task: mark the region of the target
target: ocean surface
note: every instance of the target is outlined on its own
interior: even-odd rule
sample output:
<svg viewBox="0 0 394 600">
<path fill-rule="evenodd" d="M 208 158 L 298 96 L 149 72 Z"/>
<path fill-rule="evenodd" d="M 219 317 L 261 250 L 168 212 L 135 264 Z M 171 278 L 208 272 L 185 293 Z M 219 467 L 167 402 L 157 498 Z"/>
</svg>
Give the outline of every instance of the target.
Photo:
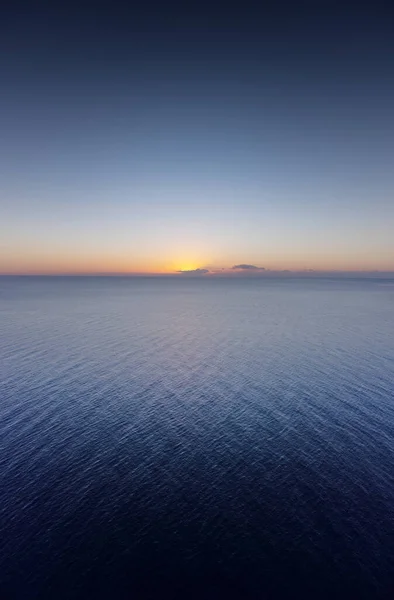
<svg viewBox="0 0 394 600">
<path fill-rule="evenodd" d="M 211 279 L 182 277 L 171 279 L 146 278 L 47 277 L 0 277 L 0 599 L 119 598 L 273 598 L 394 598 L 394 280 L 278 278 Z"/>
</svg>

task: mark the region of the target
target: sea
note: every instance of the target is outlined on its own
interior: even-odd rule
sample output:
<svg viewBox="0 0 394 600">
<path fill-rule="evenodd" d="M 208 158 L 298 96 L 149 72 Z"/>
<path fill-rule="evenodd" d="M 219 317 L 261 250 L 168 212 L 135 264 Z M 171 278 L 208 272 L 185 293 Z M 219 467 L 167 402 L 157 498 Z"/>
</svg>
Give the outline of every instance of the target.
<svg viewBox="0 0 394 600">
<path fill-rule="evenodd" d="M 0 600 L 193 598 L 202 600 L 223 598 L 256 599 L 307 598 L 394 599 L 394 279 L 291 277 L 179 277 L 0 277 Z"/>
</svg>

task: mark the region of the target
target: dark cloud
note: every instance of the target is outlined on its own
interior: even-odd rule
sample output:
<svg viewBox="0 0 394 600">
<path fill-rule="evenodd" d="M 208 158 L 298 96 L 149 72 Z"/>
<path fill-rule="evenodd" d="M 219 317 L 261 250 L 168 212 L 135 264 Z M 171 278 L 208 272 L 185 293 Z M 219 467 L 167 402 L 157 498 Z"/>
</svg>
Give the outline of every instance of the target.
<svg viewBox="0 0 394 600">
<path fill-rule="evenodd" d="M 232 270 L 254 270 L 265 271 L 265 268 L 256 266 L 255 265 L 245 264 L 241 264 L 237 265 L 232 266 Z"/>
<path fill-rule="evenodd" d="M 177 272 L 186 275 L 203 275 L 210 272 L 209 271 L 208 269 L 198 268 L 197 269 L 189 270 L 182 270 Z"/>
</svg>

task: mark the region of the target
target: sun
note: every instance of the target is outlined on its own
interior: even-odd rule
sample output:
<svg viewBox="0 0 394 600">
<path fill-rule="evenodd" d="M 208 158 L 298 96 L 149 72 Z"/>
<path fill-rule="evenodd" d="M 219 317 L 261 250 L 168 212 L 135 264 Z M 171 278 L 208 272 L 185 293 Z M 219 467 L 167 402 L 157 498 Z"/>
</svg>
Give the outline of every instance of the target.
<svg viewBox="0 0 394 600">
<path fill-rule="evenodd" d="M 198 257 L 192 257 L 194 256 L 186 257 L 185 256 L 182 258 L 175 258 L 166 262 L 164 266 L 164 270 L 168 273 L 175 273 L 183 271 L 194 271 L 200 268 L 205 264 L 204 260 L 199 260 Z"/>
<path fill-rule="evenodd" d="M 200 262 L 192 259 L 182 259 L 180 260 L 175 260 L 171 261 L 171 264 L 168 264 L 168 270 L 174 272 L 187 271 L 191 271 L 196 269 L 201 266 Z"/>
<path fill-rule="evenodd" d="M 194 270 L 198 268 L 195 264 L 196 263 L 182 263 L 182 265 L 176 270 L 181 271 L 189 271 Z"/>
</svg>

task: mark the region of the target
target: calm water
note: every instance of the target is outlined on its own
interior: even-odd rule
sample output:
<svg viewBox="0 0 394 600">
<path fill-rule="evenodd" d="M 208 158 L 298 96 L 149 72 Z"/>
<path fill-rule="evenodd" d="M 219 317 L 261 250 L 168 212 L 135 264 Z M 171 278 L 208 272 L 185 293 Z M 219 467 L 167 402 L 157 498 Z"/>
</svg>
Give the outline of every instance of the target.
<svg viewBox="0 0 394 600">
<path fill-rule="evenodd" d="M 242 598 L 394 598 L 394 281 L 265 279 L 247 280 L 64 278 L 0 278 L 0 420 L 1 446 L 0 519 L 1 598 Z"/>
</svg>

